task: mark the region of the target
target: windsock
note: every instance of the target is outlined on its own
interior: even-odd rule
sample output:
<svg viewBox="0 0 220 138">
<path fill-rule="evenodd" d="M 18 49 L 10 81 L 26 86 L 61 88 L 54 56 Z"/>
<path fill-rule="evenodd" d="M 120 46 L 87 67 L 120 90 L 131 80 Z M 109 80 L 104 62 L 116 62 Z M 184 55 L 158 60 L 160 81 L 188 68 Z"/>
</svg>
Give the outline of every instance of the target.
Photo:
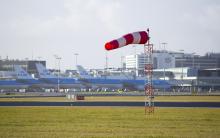
<svg viewBox="0 0 220 138">
<path fill-rule="evenodd" d="M 145 44 L 149 39 L 148 33 L 145 31 L 139 31 L 141 32 L 136 32 L 127 34 L 119 38 L 106 43 L 105 45 L 105 49 L 107 50 L 111 50 L 115 49 L 131 44 Z"/>
</svg>

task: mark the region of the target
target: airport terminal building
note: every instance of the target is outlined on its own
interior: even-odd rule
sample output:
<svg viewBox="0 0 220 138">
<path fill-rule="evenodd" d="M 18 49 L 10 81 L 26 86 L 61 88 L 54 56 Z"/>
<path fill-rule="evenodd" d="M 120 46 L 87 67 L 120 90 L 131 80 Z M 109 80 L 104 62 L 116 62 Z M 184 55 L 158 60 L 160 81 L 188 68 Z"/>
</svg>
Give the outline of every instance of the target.
<svg viewBox="0 0 220 138">
<path fill-rule="evenodd" d="M 197 90 L 202 89 L 220 89 L 220 53 L 207 53 L 207 54 L 203 56 L 195 55 L 194 53 L 190 54 L 186 54 L 182 52 L 173 52 L 162 50 L 155 50 L 153 56 L 153 66 L 154 68 L 153 73 L 154 78 L 159 79 L 165 80 L 169 80 L 174 86 L 179 87 L 190 87 Z M 125 56 L 124 64 L 125 64 L 126 69 L 134 70 L 135 71 L 137 76 L 144 76 L 144 67 L 146 58 L 144 54 L 140 53 L 141 54 L 131 55 Z"/>
</svg>

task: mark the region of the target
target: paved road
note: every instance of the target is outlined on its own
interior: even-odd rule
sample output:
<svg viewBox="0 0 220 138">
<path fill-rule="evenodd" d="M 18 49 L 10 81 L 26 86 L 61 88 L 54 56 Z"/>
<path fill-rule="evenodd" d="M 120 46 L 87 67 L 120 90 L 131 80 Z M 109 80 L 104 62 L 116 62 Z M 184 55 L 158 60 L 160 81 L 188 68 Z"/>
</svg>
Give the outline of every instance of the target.
<svg viewBox="0 0 220 138">
<path fill-rule="evenodd" d="M 8 93 L 10 94 L 12 95 L 5 95 L 8 94 L 6 93 L 0 93 L 0 98 L 12 98 L 10 97 L 19 98 L 23 98 L 46 97 L 66 97 L 67 94 L 75 94 L 85 96 L 143 96 L 146 94 L 143 92 L 121 92 L 123 93 L 115 92 L 75 92 L 63 93 L 49 92 L 51 93 L 43 92 L 27 92 L 23 93 L 17 92 Z M 188 92 L 155 92 L 154 95 L 157 96 L 192 96 L 192 94 Z M 210 93 L 206 92 L 201 92 L 194 95 L 203 96 L 220 96 L 220 92 L 214 92 Z"/>
<path fill-rule="evenodd" d="M 82 102 L 0 102 L 0 106 L 132 106 L 130 107 L 144 106 L 144 102 L 86 102 L 80 101 Z M 207 107 L 220 108 L 220 102 L 155 102 L 155 106 L 158 107 Z"/>
</svg>

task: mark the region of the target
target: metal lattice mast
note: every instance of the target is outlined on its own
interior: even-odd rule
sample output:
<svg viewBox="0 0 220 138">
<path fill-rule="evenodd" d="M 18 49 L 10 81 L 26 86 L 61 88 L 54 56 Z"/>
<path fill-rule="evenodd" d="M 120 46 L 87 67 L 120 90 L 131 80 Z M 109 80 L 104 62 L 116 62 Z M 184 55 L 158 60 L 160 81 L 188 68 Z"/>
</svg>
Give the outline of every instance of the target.
<svg viewBox="0 0 220 138">
<path fill-rule="evenodd" d="M 146 83 L 145 84 L 145 114 L 149 114 L 154 113 L 154 94 L 152 78 L 153 74 L 153 56 L 152 58 L 153 52 L 153 45 L 152 43 L 151 45 L 149 40 L 144 46 L 145 66 Z M 149 28 L 148 30 L 147 29 L 149 35 Z"/>
</svg>

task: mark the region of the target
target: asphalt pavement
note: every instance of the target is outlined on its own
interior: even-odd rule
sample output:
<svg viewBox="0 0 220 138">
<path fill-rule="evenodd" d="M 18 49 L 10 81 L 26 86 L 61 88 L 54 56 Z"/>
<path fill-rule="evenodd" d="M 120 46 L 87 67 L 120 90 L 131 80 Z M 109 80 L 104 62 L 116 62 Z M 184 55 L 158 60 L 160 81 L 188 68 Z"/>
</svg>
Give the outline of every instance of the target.
<svg viewBox="0 0 220 138">
<path fill-rule="evenodd" d="M 78 101 L 76 102 L 33 102 L 21 102 L 15 101 L 17 102 L 0 102 L 0 106 L 111 106 L 134 107 L 141 107 L 145 105 L 144 102 L 93 102 Z M 157 107 L 203 107 L 216 108 L 220 108 L 220 102 L 156 102 L 153 104 Z"/>
</svg>

